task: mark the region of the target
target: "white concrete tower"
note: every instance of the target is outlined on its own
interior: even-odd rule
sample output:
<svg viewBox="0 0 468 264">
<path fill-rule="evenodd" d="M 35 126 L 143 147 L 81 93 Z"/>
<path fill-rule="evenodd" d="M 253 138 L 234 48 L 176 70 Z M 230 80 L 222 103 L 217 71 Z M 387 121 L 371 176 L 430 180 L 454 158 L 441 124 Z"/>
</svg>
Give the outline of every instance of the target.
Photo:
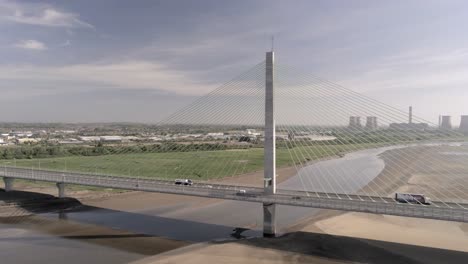
<svg viewBox="0 0 468 264">
<path fill-rule="evenodd" d="M 264 190 L 265 194 L 276 194 L 276 143 L 274 111 L 274 52 L 272 51 L 266 53 L 266 63 L 265 96 L 265 119 L 264 142 Z M 264 236 L 269 237 L 274 237 L 276 233 L 276 216 L 275 218 L 276 204 L 265 203 L 263 204 L 264 220 Z"/>
</svg>

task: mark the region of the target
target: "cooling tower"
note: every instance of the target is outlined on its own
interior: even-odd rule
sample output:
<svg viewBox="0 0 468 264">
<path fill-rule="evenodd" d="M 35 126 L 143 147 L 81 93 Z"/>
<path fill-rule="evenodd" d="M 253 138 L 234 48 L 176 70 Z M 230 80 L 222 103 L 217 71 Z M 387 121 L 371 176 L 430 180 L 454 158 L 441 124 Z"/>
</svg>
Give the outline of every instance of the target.
<svg viewBox="0 0 468 264">
<path fill-rule="evenodd" d="M 377 129 L 377 117 L 373 116 L 367 116 L 366 121 L 366 129 L 374 130 Z"/>
<path fill-rule="evenodd" d="M 358 116 L 350 116 L 349 121 L 349 127 L 352 128 L 361 128 L 361 126 L 360 117 Z"/>
<path fill-rule="evenodd" d="M 441 127 L 441 129 L 452 129 L 451 118 L 451 116 L 442 116 Z"/>
<path fill-rule="evenodd" d="M 460 131 L 464 132 L 468 132 L 468 115 L 462 115 L 461 118 L 459 129 Z"/>
</svg>

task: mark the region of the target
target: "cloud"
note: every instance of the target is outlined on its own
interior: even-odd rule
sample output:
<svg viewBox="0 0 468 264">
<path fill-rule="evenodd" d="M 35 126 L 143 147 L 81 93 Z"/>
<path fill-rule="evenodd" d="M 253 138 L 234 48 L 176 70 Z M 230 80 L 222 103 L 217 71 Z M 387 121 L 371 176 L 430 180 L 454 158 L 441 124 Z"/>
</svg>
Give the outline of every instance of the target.
<svg viewBox="0 0 468 264">
<path fill-rule="evenodd" d="M 79 15 L 73 13 L 62 11 L 48 5 L 41 4 L 21 3 L 0 0 L 0 20 L 23 24 L 55 27 L 78 28 L 94 28 L 94 26 L 79 19 Z"/>
<path fill-rule="evenodd" d="M 23 40 L 16 44 L 15 43 L 15 47 L 21 48 L 23 49 L 36 50 L 40 51 L 41 50 L 46 50 L 47 48 L 45 44 L 39 41 L 35 40 Z"/>
<path fill-rule="evenodd" d="M 66 47 L 71 45 L 71 41 L 70 40 L 66 40 L 66 41 L 60 44 L 59 47 Z"/>
<path fill-rule="evenodd" d="M 101 63 L 79 64 L 60 66 L 41 66 L 41 67 L 30 65 L 6 65 L 0 66 L 0 84 L 2 84 L 14 82 L 16 86 L 23 85 L 35 94 L 41 93 L 58 92 L 73 92 L 73 89 L 87 89 L 91 90 L 96 89 L 113 87 L 117 89 L 147 89 L 169 94 L 192 95 L 202 95 L 217 87 L 213 84 L 200 82 L 194 77 L 187 72 L 180 71 L 169 68 L 163 64 L 149 61 L 126 61 L 110 63 Z"/>
<path fill-rule="evenodd" d="M 377 100 L 405 110 L 408 105 L 413 106 L 418 116 L 437 124 L 438 114 L 447 114 L 455 116 L 467 113 L 465 101 L 468 95 L 466 88 L 468 84 L 468 62 L 468 49 L 411 49 L 402 51 L 362 65 L 354 69 L 354 74 L 337 81 L 345 87 L 369 96 Z"/>
<path fill-rule="evenodd" d="M 468 76 L 466 73 L 468 70 L 468 49 L 459 49 L 455 50 L 442 50 L 438 51 L 430 50 L 415 50 L 405 51 L 398 54 L 385 57 L 381 61 L 368 64 L 363 66 L 360 74 L 355 74 L 355 76 L 339 82 L 347 87 L 354 88 L 363 91 L 377 91 L 390 90 L 395 91 L 404 90 L 406 94 L 411 91 L 445 90 L 453 88 L 466 87 L 468 84 Z"/>
</svg>

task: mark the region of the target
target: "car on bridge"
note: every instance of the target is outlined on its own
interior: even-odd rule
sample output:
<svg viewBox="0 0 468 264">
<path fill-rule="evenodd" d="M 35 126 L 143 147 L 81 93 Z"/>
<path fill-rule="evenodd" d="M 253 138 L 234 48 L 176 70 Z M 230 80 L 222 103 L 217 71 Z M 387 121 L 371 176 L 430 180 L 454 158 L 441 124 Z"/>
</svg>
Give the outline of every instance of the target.
<svg viewBox="0 0 468 264">
<path fill-rule="evenodd" d="M 236 194 L 236 195 L 241 196 L 252 197 L 256 197 L 257 195 L 257 194 L 250 192 L 248 192 L 248 191 L 244 189 L 241 189 L 237 191 Z"/>
<path fill-rule="evenodd" d="M 189 179 L 176 179 L 175 182 L 176 185 L 186 185 L 191 186 L 193 183 L 193 181 Z"/>
</svg>

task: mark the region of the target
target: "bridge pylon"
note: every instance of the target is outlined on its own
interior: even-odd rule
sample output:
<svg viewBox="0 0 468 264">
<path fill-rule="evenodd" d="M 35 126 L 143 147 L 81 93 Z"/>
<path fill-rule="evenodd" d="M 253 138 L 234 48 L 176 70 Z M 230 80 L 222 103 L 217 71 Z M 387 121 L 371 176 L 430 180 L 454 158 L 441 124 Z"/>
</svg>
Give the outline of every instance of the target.
<svg viewBox="0 0 468 264">
<path fill-rule="evenodd" d="M 274 107 L 274 52 L 272 51 L 266 53 L 265 96 L 265 117 L 264 140 L 264 190 L 265 194 L 276 194 L 276 139 L 275 130 Z M 264 219 L 263 228 L 264 237 L 274 237 L 276 233 L 276 204 L 272 203 L 264 203 L 263 206 Z"/>
</svg>

